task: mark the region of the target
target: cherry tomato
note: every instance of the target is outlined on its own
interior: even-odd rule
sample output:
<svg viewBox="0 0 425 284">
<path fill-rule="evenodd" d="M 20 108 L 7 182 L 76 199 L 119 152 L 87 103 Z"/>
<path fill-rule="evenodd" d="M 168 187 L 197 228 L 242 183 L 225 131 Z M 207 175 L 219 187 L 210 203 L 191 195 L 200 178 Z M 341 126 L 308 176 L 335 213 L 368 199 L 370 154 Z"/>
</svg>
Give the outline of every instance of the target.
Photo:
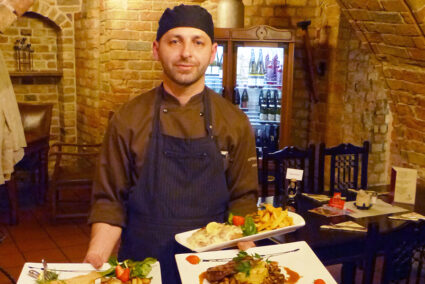
<svg viewBox="0 0 425 284">
<path fill-rule="evenodd" d="M 117 265 L 115 271 L 116 276 L 117 278 L 121 277 L 122 273 L 123 275 L 124 269 L 121 265 Z"/>
<path fill-rule="evenodd" d="M 320 279 L 316 279 L 315 281 L 314 279 L 314 284 L 326 284 L 326 282 L 324 280 Z"/>
<path fill-rule="evenodd" d="M 124 271 L 119 279 L 123 282 L 125 282 L 129 281 L 130 277 L 130 268 L 125 268 Z"/>
<path fill-rule="evenodd" d="M 245 221 L 245 218 L 241 216 L 233 216 L 232 221 L 233 225 L 237 226 L 241 226 L 244 225 Z"/>
<path fill-rule="evenodd" d="M 190 263 L 194 265 L 198 264 L 200 262 L 200 258 L 198 256 L 194 255 L 190 255 L 186 257 L 186 260 Z"/>
</svg>

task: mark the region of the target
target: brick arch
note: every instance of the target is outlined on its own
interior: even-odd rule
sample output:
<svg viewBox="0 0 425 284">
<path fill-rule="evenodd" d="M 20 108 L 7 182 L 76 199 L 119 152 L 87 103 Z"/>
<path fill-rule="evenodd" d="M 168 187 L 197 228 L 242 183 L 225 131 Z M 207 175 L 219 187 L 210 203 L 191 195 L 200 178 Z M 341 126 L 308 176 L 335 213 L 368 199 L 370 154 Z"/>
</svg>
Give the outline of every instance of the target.
<svg viewBox="0 0 425 284">
<path fill-rule="evenodd" d="M 393 117 L 390 150 L 390 165 L 400 166 L 417 169 L 419 174 L 418 184 L 425 184 L 425 148 L 422 143 L 425 139 L 425 49 L 425 2 L 413 0 L 396 0 L 392 1 L 374 0 L 337 0 L 342 12 L 345 16 L 361 41 L 367 46 L 381 64 L 385 84 L 389 90 L 387 94 L 391 111 Z"/>
<path fill-rule="evenodd" d="M 70 19 L 60 10 L 59 10 L 57 6 L 52 6 L 47 3 L 43 0 L 38 0 L 35 5 L 34 5 L 30 11 L 31 12 L 36 13 L 42 16 L 55 25 L 58 29 L 62 30 L 66 28 L 72 27 L 72 24 Z"/>
</svg>

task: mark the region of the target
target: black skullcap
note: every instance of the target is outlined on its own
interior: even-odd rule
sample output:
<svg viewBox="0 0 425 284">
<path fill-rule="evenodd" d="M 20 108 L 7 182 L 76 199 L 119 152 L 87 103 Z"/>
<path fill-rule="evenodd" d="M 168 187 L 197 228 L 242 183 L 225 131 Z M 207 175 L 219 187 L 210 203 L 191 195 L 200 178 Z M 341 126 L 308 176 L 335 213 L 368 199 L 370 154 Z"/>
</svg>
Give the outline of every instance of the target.
<svg viewBox="0 0 425 284">
<path fill-rule="evenodd" d="M 162 36 L 168 31 L 174 28 L 179 27 L 191 27 L 199 29 L 205 32 L 210 38 L 213 43 L 214 39 L 214 27 L 212 17 L 210 13 L 205 9 L 197 5 L 186 5 L 182 4 L 173 8 L 174 9 L 167 8 L 162 15 L 159 21 L 159 27 L 158 27 L 156 40 L 159 41 Z"/>
</svg>

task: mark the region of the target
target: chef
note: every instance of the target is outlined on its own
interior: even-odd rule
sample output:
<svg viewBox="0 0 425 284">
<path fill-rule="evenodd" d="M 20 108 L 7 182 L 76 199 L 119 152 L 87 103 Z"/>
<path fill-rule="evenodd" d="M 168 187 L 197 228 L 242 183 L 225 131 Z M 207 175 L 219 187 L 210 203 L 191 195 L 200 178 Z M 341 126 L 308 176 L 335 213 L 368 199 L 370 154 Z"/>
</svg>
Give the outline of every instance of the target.
<svg viewBox="0 0 425 284">
<path fill-rule="evenodd" d="M 195 5 L 181 5 L 166 9 L 160 19 L 156 39 L 153 43 L 153 57 L 161 63 L 163 70 L 163 82 L 159 87 L 140 95 L 122 106 L 111 119 L 104 140 L 93 188 L 93 203 L 89 221 L 92 226 L 91 240 L 85 260 L 99 268 L 108 258 L 121 237 L 118 256 L 120 260 L 128 259 L 141 260 L 147 257 L 154 257 L 160 260 L 163 284 L 181 283 L 174 258 L 175 253 L 188 252 L 173 239 L 175 234 L 204 226 L 211 221 L 225 222 L 229 212 L 242 215 L 256 211 L 257 189 L 257 171 L 254 135 L 247 117 L 241 110 L 205 86 L 205 72 L 209 64 L 213 62 L 218 47 L 214 40 L 214 29 L 211 15 L 202 7 Z"/>
</svg>

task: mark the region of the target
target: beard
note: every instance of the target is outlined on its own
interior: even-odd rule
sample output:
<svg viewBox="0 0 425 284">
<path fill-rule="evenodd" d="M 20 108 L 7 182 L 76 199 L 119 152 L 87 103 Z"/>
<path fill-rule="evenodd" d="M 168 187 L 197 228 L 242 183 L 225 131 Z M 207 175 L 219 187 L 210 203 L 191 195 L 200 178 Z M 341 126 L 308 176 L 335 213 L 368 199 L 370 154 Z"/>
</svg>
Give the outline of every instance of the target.
<svg viewBox="0 0 425 284">
<path fill-rule="evenodd" d="M 200 64 L 195 64 L 190 71 L 181 71 L 174 65 L 170 66 L 163 64 L 163 71 L 166 76 L 172 81 L 176 84 L 183 86 L 189 86 L 197 82 L 203 77 L 208 66 L 208 64 L 204 66 Z M 187 63 L 185 62 L 180 62 L 183 63 Z"/>
</svg>

